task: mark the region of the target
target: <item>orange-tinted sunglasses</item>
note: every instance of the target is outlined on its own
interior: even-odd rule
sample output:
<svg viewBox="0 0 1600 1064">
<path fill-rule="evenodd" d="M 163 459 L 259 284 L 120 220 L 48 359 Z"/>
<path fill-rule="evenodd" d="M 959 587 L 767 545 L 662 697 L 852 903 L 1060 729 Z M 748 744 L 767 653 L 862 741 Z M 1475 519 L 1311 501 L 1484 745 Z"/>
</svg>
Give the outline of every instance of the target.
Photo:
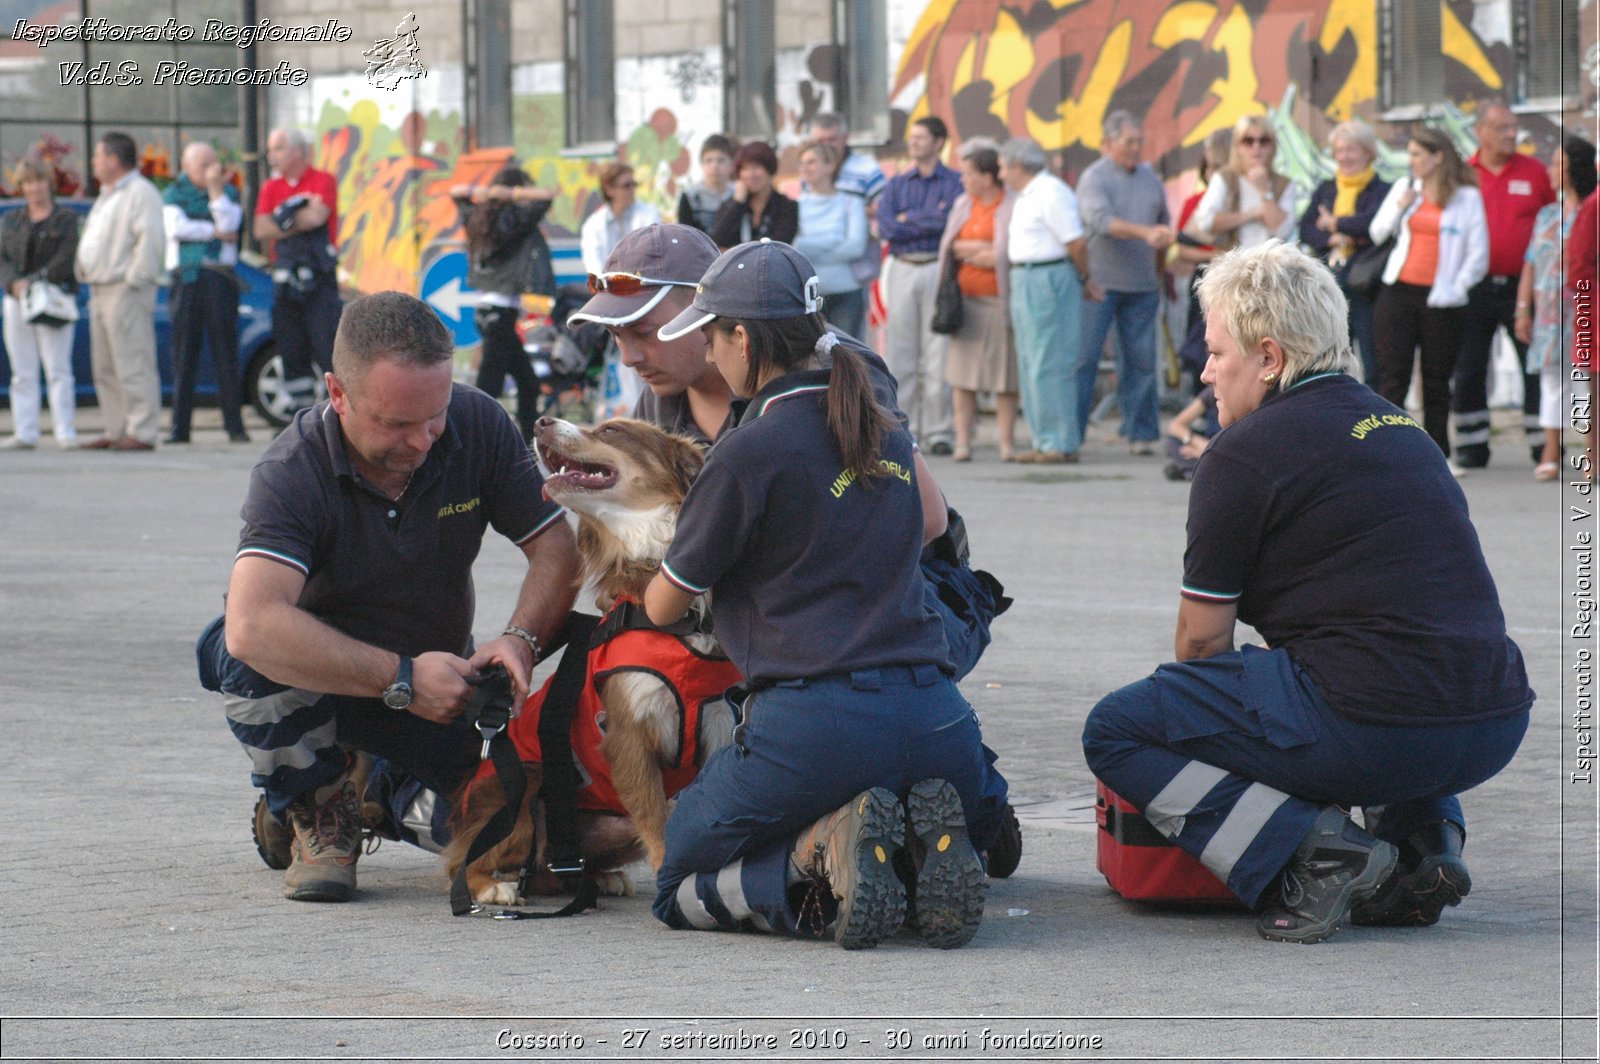
<svg viewBox="0 0 1600 1064">
<path fill-rule="evenodd" d="M 636 295 L 645 288 L 670 286 L 680 282 L 648 278 L 636 274 L 623 272 L 612 272 L 598 275 L 591 273 L 587 275 L 587 287 L 590 294 L 597 294 L 603 291 L 625 297 Z"/>
</svg>

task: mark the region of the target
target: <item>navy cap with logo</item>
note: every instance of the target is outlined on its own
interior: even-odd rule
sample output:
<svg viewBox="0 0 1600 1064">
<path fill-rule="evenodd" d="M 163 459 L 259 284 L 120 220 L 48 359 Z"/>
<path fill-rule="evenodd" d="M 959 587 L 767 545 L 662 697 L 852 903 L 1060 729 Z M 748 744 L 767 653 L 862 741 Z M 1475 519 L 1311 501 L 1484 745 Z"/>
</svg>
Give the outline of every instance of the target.
<svg viewBox="0 0 1600 1064">
<path fill-rule="evenodd" d="M 719 254 L 716 244 L 702 231 L 682 224 L 653 224 L 625 234 L 607 259 L 604 273 L 587 277 L 591 298 L 567 319 L 570 325 L 590 321 L 609 326 L 627 325 L 651 311 L 673 287 L 694 287 Z"/>
<path fill-rule="evenodd" d="M 658 331 L 659 338 L 667 342 L 700 328 L 718 316 L 755 320 L 780 320 L 818 313 L 822 305 L 817 274 L 809 260 L 790 245 L 765 239 L 735 246 L 717 258 L 699 281 L 693 303 Z"/>
</svg>

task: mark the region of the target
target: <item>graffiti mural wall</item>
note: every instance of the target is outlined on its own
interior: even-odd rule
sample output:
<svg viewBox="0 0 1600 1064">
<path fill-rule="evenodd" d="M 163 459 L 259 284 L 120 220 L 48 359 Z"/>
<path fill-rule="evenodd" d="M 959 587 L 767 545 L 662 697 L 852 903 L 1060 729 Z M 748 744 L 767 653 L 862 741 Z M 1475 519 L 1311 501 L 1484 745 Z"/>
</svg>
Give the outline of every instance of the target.
<svg viewBox="0 0 1600 1064">
<path fill-rule="evenodd" d="M 995 0 L 945 0 L 927 5 L 903 51 L 891 95 L 914 118 L 935 113 L 950 122 L 956 137 L 1028 135 L 1062 154 L 1068 173 L 1075 173 L 1099 156 L 1101 122 L 1110 111 L 1124 109 L 1144 118 L 1147 150 L 1159 169 L 1171 176 L 1195 166 L 1204 137 L 1248 114 L 1270 113 L 1287 138 L 1289 176 L 1310 181 L 1332 171 L 1319 148 L 1332 124 L 1354 116 L 1377 122 L 1380 68 L 1379 13 L 1376 0 L 1185 0 L 1164 4 L 1130 0 L 1018 3 Z M 1470 149 L 1470 117 L 1463 114 L 1478 98 L 1509 95 L 1515 78 L 1509 4 L 1448 0 L 1440 10 L 1447 104 L 1443 120 Z M 1547 117 L 1525 122 L 1541 155 L 1554 145 L 1559 127 Z M 1594 86 L 1590 81 L 1583 96 L 1593 117 Z M 1404 128 L 1386 131 L 1403 139 Z"/>
<path fill-rule="evenodd" d="M 889 0 L 891 129 L 895 140 L 910 120 L 933 113 L 949 122 L 956 140 L 1026 134 L 1058 153 L 1072 176 L 1099 155 L 1101 121 L 1115 108 L 1143 116 L 1149 157 L 1177 188 L 1196 164 L 1204 137 L 1248 114 L 1270 114 L 1280 136 L 1279 168 L 1308 188 L 1333 170 L 1321 146 L 1331 125 L 1351 116 L 1373 121 L 1393 147 L 1383 168 L 1401 167 L 1405 126 L 1377 123 L 1380 70 L 1379 9 L 1372 0 Z M 529 64 L 513 72 L 516 144 L 465 154 L 461 111 L 439 103 L 425 111 L 396 112 L 393 97 L 344 76 L 315 79 L 310 88 L 321 166 L 337 175 L 341 194 L 341 252 L 348 283 L 363 292 L 389 287 L 415 290 L 420 269 L 439 248 L 458 245 L 462 234 L 447 192 L 454 183 L 484 180 L 514 155 L 539 185 L 559 190 L 548 223 L 555 237 L 570 236 L 599 201 L 596 173 L 613 156 L 635 165 L 644 197 L 670 215 L 704 137 L 719 130 L 724 105 L 720 51 L 703 49 L 682 54 L 618 59 L 615 152 L 581 158 L 562 152 L 563 105 L 560 63 Z M 1443 0 L 1441 34 L 1448 102 L 1435 118 L 1470 152 L 1472 101 L 1512 92 L 1515 75 L 1508 0 Z M 832 108 L 833 47 L 822 44 L 777 53 L 777 139 L 787 171 L 809 117 Z M 1592 36 L 1595 0 L 1582 0 L 1585 116 L 1566 115 L 1593 126 L 1597 53 Z M 1532 148 L 1545 155 L 1560 135 L 1559 116 L 1524 116 Z"/>
<path fill-rule="evenodd" d="M 628 130 L 612 153 L 580 158 L 562 153 L 563 96 L 557 91 L 514 93 L 515 145 L 465 153 L 461 110 L 395 111 L 392 99 L 347 77 L 317 79 L 311 87 L 317 117 L 318 166 L 334 174 L 339 183 L 341 211 L 340 252 L 346 283 L 357 290 L 416 289 L 418 273 L 437 249 L 459 244 L 463 236 L 448 190 L 457 183 L 483 182 L 514 156 L 539 186 L 559 190 L 545 224 L 555 238 L 574 237 L 583 219 L 599 205 L 598 171 L 614 157 L 633 164 L 640 181 L 640 196 L 671 216 L 701 140 L 721 129 L 722 93 L 713 55 L 699 52 L 677 57 L 651 57 L 619 62 L 619 128 Z M 793 146 L 810 115 L 831 105 L 825 86 L 818 87 L 807 52 L 780 55 L 779 70 L 792 72 L 780 94 L 780 144 Z M 520 75 L 513 84 L 548 83 L 547 70 Z"/>
</svg>

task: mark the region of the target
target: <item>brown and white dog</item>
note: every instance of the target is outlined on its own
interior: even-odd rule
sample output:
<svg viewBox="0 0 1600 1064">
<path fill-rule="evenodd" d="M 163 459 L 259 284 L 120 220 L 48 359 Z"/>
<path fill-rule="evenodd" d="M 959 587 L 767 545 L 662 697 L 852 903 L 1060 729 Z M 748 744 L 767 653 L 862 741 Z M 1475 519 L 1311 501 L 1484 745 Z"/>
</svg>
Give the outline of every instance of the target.
<svg viewBox="0 0 1600 1064">
<path fill-rule="evenodd" d="M 700 701 L 694 692 L 719 691 L 737 677 L 705 623 L 698 630 L 679 635 L 651 630 L 630 633 L 616 644 L 624 656 L 643 651 L 677 655 L 678 670 L 592 653 L 572 731 L 575 757 L 590 777 L 580 795 L 580 840 L 586 864 L 607 894 L 632 894 L 632 886 L 622 867 L 644 855 L 657 870 L 663 858 L 668 799 L 711 753 L 732 741 L 733 713 L 721 698 Z M 699 445 L 640 421 L 616 418 L 590 429 L 544 417 L 536 425 L 535 451 L 546 471 L 545 494 L 577 515 L 582 584 L 592 586 L 603 603 L 640 602 L 674 535 L 678 508 L 704 461 Z M 468 867 L 466 882 L 480 904 L 515 904 L 515 878 L 533 844 L 543 845 L 543 833 L 532 814 L 543 772 L 524 755 L 529 797 L 510 836 Z M 443 861 L 452 880 L 478 830 L 505 802 L 495 774 L 480 772 L 455 803 L 460 818 Z M 542 691 L 530 696 L 524 712 L 510 723 L 511 736 L 520 749 L 536 731 Z M 596 744 L 605 764 L 584 763 L 585 727 L 591 755 Z M 535 893 L 555 893 L 561 888 L 548 875 L 533 888 Z M 688 668 L 690 696 L 667 679 L 669 675 L 683 676 Z M 670 645 L 647 646 L 645 640 L 666 640 Z M 584 653 L 585 647 L 569 647 L 564 653 Z M 608 768 L 609 780 L 597 779 Z"/>
</svg>

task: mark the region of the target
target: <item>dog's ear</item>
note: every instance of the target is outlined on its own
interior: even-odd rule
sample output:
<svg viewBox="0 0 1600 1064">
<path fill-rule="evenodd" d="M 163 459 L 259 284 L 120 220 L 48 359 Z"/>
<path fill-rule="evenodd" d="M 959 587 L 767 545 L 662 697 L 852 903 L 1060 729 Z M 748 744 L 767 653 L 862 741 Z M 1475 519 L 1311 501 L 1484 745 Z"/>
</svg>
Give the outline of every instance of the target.
<svg viewBox="0 0 1600 1064">
<path fill-rule="evenodd" d="M 674 436 L 672 440 L 673 447 L 672 460 L 672 468 L 681 489 L 685 494 L 703 467 L 705 459 L 704 451 L 699 444 L 687 438 Z"/>
</svg>

